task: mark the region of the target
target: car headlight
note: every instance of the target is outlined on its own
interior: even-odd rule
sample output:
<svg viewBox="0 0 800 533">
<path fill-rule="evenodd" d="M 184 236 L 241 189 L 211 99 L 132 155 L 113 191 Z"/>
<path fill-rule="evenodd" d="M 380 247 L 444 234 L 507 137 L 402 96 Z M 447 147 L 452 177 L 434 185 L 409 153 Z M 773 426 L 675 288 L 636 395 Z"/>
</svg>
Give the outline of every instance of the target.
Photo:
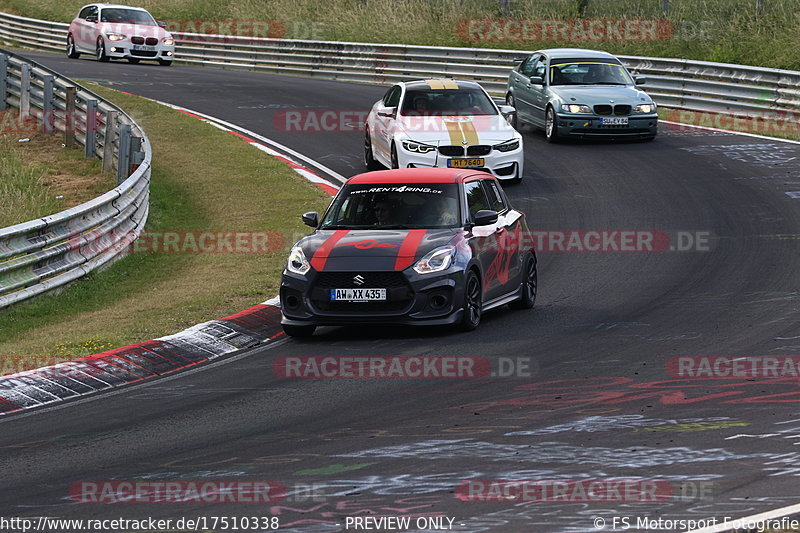
<svg viewBox="0 0 800 533">
<path fill-rule="evenodd" d="M 512 139 L 499 144 L 493 146 L 493 148 L 501 152 L 506 152 L 513 151 L 518 149 L 520 145 L 519 139 Z"/>
<path fill-rule="evenodd" d="M 640 104 L 635 107 L 634 113 L 638 113 L 647 114 L 652 113 L 656 111 L 656 106 L 653 102 L 649 104 Z"/>
<path fill-rule="evenodd" d="M 436 147 L 431 145 L 421 143 L 410 140 L 403 140 L 402 145 L 405 150 L 411 152 L 424 154 L 436 150 Z"/>
<path fill-rule="evenodd" d="M 174 45 L 175 42 L 173 38 L 164 38 L 163 41 L 164 45 L 170 46 Z"/>
<path fill-rule="evenodd" d="M 592 110 L 587 105 L 571 104 L 561 104 L 561 110 L 570 113 L 592 113 Z"/>
<path fill-rule="evenodd" d="M 413 268 L 418 274 L 424 274 L 444 271 L 450 266 L 457 250 L 454 246 L 446 245 L 435 249 L 428 253 L 415 264 Z"/>
<path fill-rule="evenodd" d="M 309 271 L 311 267 L 302 250 L 299 246 L 294 246 L 291 251 L 288 258 L 286 268 L 289 271 L 297 274 L 304 275 Z"/>
<path fill-rule="evenodd" d="M 110 41 L 120 41 L 126 39 L 126 35 L 117 33 L 108 33 L 107 36 Z"/>
</svg>

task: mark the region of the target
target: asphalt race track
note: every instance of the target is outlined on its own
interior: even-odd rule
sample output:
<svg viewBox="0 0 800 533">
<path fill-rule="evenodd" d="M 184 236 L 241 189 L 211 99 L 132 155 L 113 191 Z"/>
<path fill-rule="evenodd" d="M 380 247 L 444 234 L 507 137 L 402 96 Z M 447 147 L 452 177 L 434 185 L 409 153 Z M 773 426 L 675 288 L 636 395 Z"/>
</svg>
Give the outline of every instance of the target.
<svg viewBox="0 0 800 533">
<path fill-rule="evenodd" d="M 766 139 L 663 126 L 655 142 L 547 144 L 540 132 L 525 131 L 526 175 L 523 183 L 506 190 L 533 230 L 655 231 L 670 236 L 669 246 L 658 252 L 587 252 L 539 250 L 539 297 L 533 311 L 498 310 L 487 314 L 479 330 L 463 334 L 402 328 L 325 328 L 308 341 L 287 340 L 184 373 L 88 400 L 0 419 L 0 469 L 3 473 L 0 516 L 76 518 L 147 518 L 278 516 L 282 531 L 341 532 L 350 516 L 440 516 L 454 519 L 453 532 L 592 532 L 599 516 L 611 532 L 613 517 L 683 519 L 740 517 L 800 502 L 800 423 L 798 379 L 752 378 L 678 379 L 670 372 L 669 359 L 680 356 L 791 356 L 800 354 L 800 192 L 800 162 L 800 146 Z M 70 77 L 99 81 L 114 88 L 188 107 L 240 125 L 284 144 L 348 176 L 362 171 L 362 132 L 290 132 L 274 118 L 281 110 L 366 111 L 386 88 L 217 69 L 71 61 L 59 55 L 27 53 L 31 57 Z M 488 359 L 495 369 L 519 357 L 530 364 L 530 374 L 473 379 L 281 379 L 272 368 L 277 357 L 310 356 L 474 356 Z M 291 494 L 281 503 L 77 503 L 69 494 L 77 482 L 124 481 L 274 481 L 287 487 Z M 572 495 L 557 501 L 483 501 L 457 497 L 465 480 L 535 480 L 581 483 L 590 480 L 658 481 L 663 501 L 599 501 Z"/>
</svg>

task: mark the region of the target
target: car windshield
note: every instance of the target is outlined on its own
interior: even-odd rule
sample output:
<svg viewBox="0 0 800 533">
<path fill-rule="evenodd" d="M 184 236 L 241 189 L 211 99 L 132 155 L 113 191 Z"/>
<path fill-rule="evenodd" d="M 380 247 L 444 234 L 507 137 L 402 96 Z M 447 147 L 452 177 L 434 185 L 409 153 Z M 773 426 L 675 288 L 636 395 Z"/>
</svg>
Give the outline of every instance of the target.
<svg viewBox="0 0 800 533">
<path fill-rule="evenodd" d="M 632 85 L 633 81 L 625 68 L 620 63 L 593 59 L 570 59 L 564 60 L 558 59 L 551 62 L 549 85 Z"/>
<path fill-rule="evenodd" d="M 155 21 L 150 14 L 145 11 L 131 9 L 115 8 L 106 8 L 101 11 L 101 22 L 120 23 L 126 23 L 140 25 L 153 26 L 157 25 Z"/>
<path fill-rule="evenodd" d="M 497 110 L 485 92 L 478 88 L 460 88 L 458 89 L 408 89 L 405 94 L 400 113 L 404 115 L 496 115 Z"/>
<path fill-rule="evenodd" d="M 361 184 L 345 185 L 326 212 L 321 225 L 320 229 L 385 229 L 436 228 L 457 227 L 461 218 L 458 197 L 458 185 L 451 183 L 414 183 L 412 184 Z"/>
</svg>

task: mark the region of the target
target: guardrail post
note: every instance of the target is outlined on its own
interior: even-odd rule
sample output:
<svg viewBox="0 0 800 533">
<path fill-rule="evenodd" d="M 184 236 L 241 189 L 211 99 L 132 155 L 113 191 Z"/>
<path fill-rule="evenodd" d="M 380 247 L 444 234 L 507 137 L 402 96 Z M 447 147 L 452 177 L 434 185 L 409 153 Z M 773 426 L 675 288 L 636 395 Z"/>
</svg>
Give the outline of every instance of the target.
<svg viewBox="0 0 800 533">
<path fill-rule="evenodd" d="M 65 147 L 73 147 L 76 145 L 75 132 L 76 122 L 75 118 L 77 90 L 75 86 L 67 86 L 65 89 L 65 102 L 64 139 Z"/>
<path fill-rule="evenodd" d="M 129 174 L 135 171 L 144 160 L 144 155 L 141 150 L 142 146 L 142 138 L 137 136 L 132 136 L 130 141 L 129 160 Z"/>
<path fill-rule="evenodd" d="M 131 139 L 131 126 L 128 124 L 121 124 L 119 131 L 118 158 L 117 171 L 117 180 L 118 184 L 123 183 L 129 174 Z"/>
<path fill-rule="evenodd" d="M 7 85 L 8 63 L 8 57 L 4 54 L 0 54 L 0 109 L 7 109 Z"/>
<path fill-rule="evenodd" d="M 763 13 L 764 7 L 764 0 L 756 0 L 756 15 L 760 17 Z"/>
<path fill-rule="evenodd" d="M 589 0 L 577 0 L 577 9 L 578 17 L 580 18 L 584 18 L 586 14 L 586 12 L 588 8 Z"/>
<path fill-rule="evenodd" d="M 97 133 L 97 100 L 92 100 L 86 101 L 86 130 L 85 151 L 85 155 L 88 159 L 96 156 Z"/>
<path fill-rule="evenodd" d="M 54 108 L 53 99 L 54 77 L 51 75 L 43 76 L 43 101 L 42 124 L 41 123 L 43 133 L 49 134 L 53 133 L 53 112 Z"/>
<path fill-rule="evenodd" d="M 113 155 L 114 141 L 116 129 L 115 129 L 117 121 L 117 111 L 108 111 L 105 118 L 104 143 L 102 157 L 102 168 L 104 172 L 111 172 L 113 169 Z"/>
<path fill-rule="evenodd" d="M 30 79 L 31 67 L 28 63 L 21 65 L 20 102 L 20 121 L 27 119 L 30 115 Z"/>
<path fill-rule="evenodd" d="M 665 17 L 668 17 L 670 13 L 670 0 L 662 0 L 662 12 Z"/>
</svg>

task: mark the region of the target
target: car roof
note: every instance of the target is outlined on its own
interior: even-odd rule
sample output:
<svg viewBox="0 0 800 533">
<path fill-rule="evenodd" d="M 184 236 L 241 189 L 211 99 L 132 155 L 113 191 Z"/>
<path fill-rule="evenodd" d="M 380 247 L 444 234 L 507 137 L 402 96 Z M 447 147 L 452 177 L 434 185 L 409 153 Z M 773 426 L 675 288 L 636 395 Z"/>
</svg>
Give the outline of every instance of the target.
<svg viewBox="0 0 800 533">
<path fill-rule="evenodd" d="M 139 7 L 132 6 L 119 4 L 107 3 L 95 3 L 93 4 L 89 4 L 85 7 L 92 5 L 96 6 L 100 8 L 120 8 L 136 10 L 143 11 L 147 11 L 146 9 Z"/>
<path fill-rule="evenodd" d="M 433 78 L 431 79 L 414 80 L 398 83 L 409 89 L 451 89 L 482 88 L 479 84 L 475 82 L 462 80 L 458 80 L 451 78 Z"/>
<path fill-rule="evenodd" d="M 485 172 L 471 169 L 427 168 L 414 168 L 412 169 L 398 169 L 367 172 L 353 176 L 347 180 L 345 184 L 405 184 L 412 185 L 416 183 L 461 183 L 474 176 L 495 180 L 494 176 Z"/>
<path fill-rule="evenodd" d="M 542 53 L 551 58 L 559 59 L 560 58 L 574 58 L 578 57 L 585 58 L 612 58 L 616 59 L 616 57 L 606 51 L 586 49 L 574 48 L 557 48 L 553 49 L 538 50 L 537 53 Z"/>
</svg>

